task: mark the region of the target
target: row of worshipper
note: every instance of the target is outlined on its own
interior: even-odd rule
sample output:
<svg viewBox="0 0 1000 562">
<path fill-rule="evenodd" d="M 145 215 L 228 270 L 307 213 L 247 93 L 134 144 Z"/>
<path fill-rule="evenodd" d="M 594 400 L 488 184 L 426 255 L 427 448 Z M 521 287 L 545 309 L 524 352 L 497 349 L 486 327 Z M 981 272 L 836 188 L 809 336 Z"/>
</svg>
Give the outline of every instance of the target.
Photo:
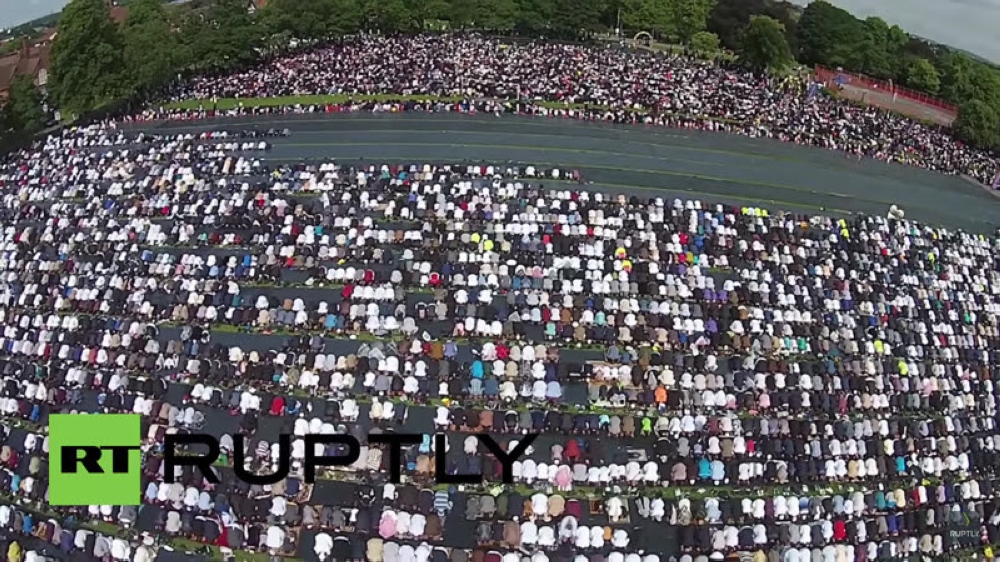
<svg viewBox="0 0 1000 562">
<path fill-rule="evenodd" d="M 832 447 L 844 448 L 846 457 L 863 456 L 862 450 L 871 450 L 876 456 L 867 458 L 863 464 L 856 459 L 849 460 L 829 458 L 822 462 L 824 472 L 827 478 L 858 478 L 897 473 L 904 474 L 911 470 L 918 470 L 931 474 L 937 474 L 943 471 L 968 469 L 974 459 L 983 459 L 992 449 L 995 437 L 991 435 L 983 442 L 980 435 L 974 434 L 975 442 L 966 438 L 962 440 L 929 438 L 915 443 L 902 438 L 894 442 L 890 440 L 881 444 L 871 440 L 870 447 L 864 441 L 858 442 L 848 439 L 844 444 L 838 439 L 830 440 L 826 447 L 816 438 L 810 446 L 813 459 L 824 456 L 823 451 L 829 451 L 832 456 L 837 457 Z M 795 441 L 786 437 L 775 439 L 754 439 L 750 445 L 750 453 L 756 451 L 759 444 L 760 450 L 788 456 L 807 453 L 806 449 L 796 448 Z M 726 469 L 718 469 L 704 457 L 699 461 L 698 474 L 706 479 L 709 475 L 726 474 Z M 908 425 L 895 424 L 895 434 L 905 438 L 906 433 L 898 433 L 902 429 L 913 429 L 915 435 L 928 432 L 927 423 L 922 430 L 920 424 L 914 422 Z M 759 463 L 738 465 L 741 479 L 753 478 L 754 473 L 761 471 Z M 818 461 L 803 463 L 794 473 L 814 474 L 819 471 Z M 689 472 L 695 472 L 687 467 L 675 465 L 671 472 L 676 480 L 685 480 Z M 778 478 L 783 478 L 788 469 L 781 463 L 777 463 Z M 890 463 L 879 453 L 880 449 L 894 456 L 895 463 Z M 926 448 L 922 450 L 930 454 L 919 460 L 920 445 Z M 284 413 L 283 405 L 276 410 L 272 401 L 272 413 Z M 378 417 L 396 418 L 396 412 L 386 415 L 383 411 Z M 971 447 L 971 458 L 959 447 Z M 956 426 L 955 418 L 951 417 L 951 425 Z M 28 418 L 37 417 L 37 413 L 31 413 Z M 907 460 L 905 452 L 910 452 L 911 458 Z M 708 453 L 714 453 L 710 443 Z M 853 429 L 855 425 L 851 424 L 844 427 Z M 892 426 L 885 420 L 888 429 Z M 941 458 L 935 455 L 943 452 Z M 717 442 L 719 450 L 722 444 Z"/>
<path fill-rule="evenodd" d="M 900 340 L 902 336 L 912 336 L 914 332 L 900 332 L 891 328 L 886 335 L 886 336 L 889 341 L 893 341 L 893 338 Z M 772 338 L 765 333 L 760 337 L 761 338 L 752 343 L 756 344 L 756 342 L 771 343 L 772 345 L 776 342 L 780 342 L 789 339 L 787 338 Z M 883 354 L 887 353 L 887 344 L 881 340 L 877 340 L 873 342 L 864 342 L 872 347 L 876 347 L 880 348 Z M 803 343 L 801 342 L 808 341 L 799 336 L 797 343 L 796 341 L 792 347 L 798 351 L 803 351 Z M 920 346 L 912 346 L 908 346 L 914 349 L 914 353 L 915 352 L 919 353 Z M 839 333 L 843 336 L 844 335 L 851 336 L 850 332 L 844 332 L 842 329 Z M 869 323 L 871 322 L 874 317 L 869 315 L 868 319 Z M 850 345 L 844 351 L 851 352 Z M 299 314 L 291 315 L 292 319 L 293 318 L 300 316 Z M 853 337 L 852 339 L 848 340 L 848 343 L 854 343 Z M 807 343 L 804 349 L 809 350 L 808 343 Z M 854 331 L 855 337 L 857 334 L 857 330 Z M 722 344 L 721 340 L 716 344 Z M 712 343 L 711 341 L 704 343 Z M 754 285 L 751 283 L 751 287 Z M 685 332 L 681 332 L 682 335 Z M 946 353 L 949 350 L 945 350 Z"/>
<path fill-rule="evenodd" d="M 812 433 L 810 442 L 791 440 L 791 426 L 783 432 L 776 422 L 777 435 L 770 437 L 762 432 L 762 436 L 723 442 L 719 440 L 706 442 L 707 448 L 696 443 L 695 450 L 707 455 L 699 459 L 697 472 L 700 478 L 728 479 L 737 471 L 742 481 L 757 476 L 775 475 L 782 480 L 814 477 L 817 473 L 831 479 L 876 477 L 880 475 L 920 471 L 930 474 L 953 470 L 967 470 L 974 465 L 988 465 L 994 453 L 995 436 L 986 428 L 976 432 L 976 422 L 970 424 L 972 432 L 958 439 L 946 436 L 940 438 L 927 436 L 930 432 L 930 424 L 913 421 L 901 424 L 898 420 L 881 420 L 878 439 L 870 429 L 868 439 L 838 439 L 833 424 L 822 431 L 822 435 L 833 434 L 834 439 L 820 439 L 816 424 L 794 422 L 797 434 Z M 735 464 L 724 470 L 721 460 L 709 461 L 710 455 L 717 454 L 726 459 L 725 444 L 736 458 L 740 453 L 753 455 L 758 452 L 777 455 L 778 460 L 763 466 L 759 463 Z M 377 418 L 394 419 L 399 423 L 405 420 L 406 410 L 389 402 L 379 407 Z M 259 409 L 261 398 L 251 393 L 233 393 L 232 401 L 238 397 L 240 410 Z M 675 465 L 671 471 L 674 480 L 684 480 L 694 473 L 694 459 L 688 459 L 688 465 Z M 684 419 L 660 417 L 655 427 L 663 432 L 671 432 L 670 425 L 676 423 L 678 429 L 683 429 Z M 533 429 L 544 429 L 546 425 L 544 412 L 538 411 L 527 416 Z M 272 415 L 282 415 L 291 410 L 271 399 Z M 856 428 L 855 423 L 838 424 L 841 433 L 846 437 Z M 811 457 L 787 466 L 780 460 L 802 456 Z M 154 407 L 133 402 L 121 404 L 134 410 Z M 27 419 L 38 419 L 37 404 L 30 407 Z M 40 393 L 47 398 L 48 392 L 37 387 L 28 387 L 33 396 Z M 678 443 L 681 457 L 692 447 L 685 443 Z M 102 402 L 107 409 L 115 404 L 104 395 Z M 689 422 L 694 430 L 695 418 L 689 417 Z M 941 429 L 948 430 L 947 422 L 942 422 Z M 483 427 L 481 415 L 476 427 Z M 660 457 L 670 457 L 669 449 Z M 948 418 L 955 427 L 955 418 Z M 246 400 L 252 400 L 258 405 L 254 406 Z M 518 422 L 525 416 L 517 415 Z M 864 432 L 863 422 L 859 428 Z"/>
<path fill-rule="evenodd" d="M 63 220 L 104 219 L 145 216 L 154 217 L 169 215 L 173 204 L 196 205 L 210 187 L 223 192 L 250 188 L 246 180 L 236 182 L 229 178 L 219 177 L 226 167 L 227 159 L 225 155 L 189 143 L 165 144 L 154 139 L 148 141 L 123 150 L 58 152 L 54 147 L 42 154 L 28 152 L 16 155 L 0 166 L 0 180 L 4 187 L 4 212 L 8 220 L 50 217 Z M 261 146 L 249 147 L 248 155 L 258 152 Z M 168 184 L 183 188 L 175 190 L 163 190 Z"/>
<path fill-rule="evenodd" d="M 74 514 L 64 518 L 33 510 L 24 506 L 5 503 L 0 505 L 0 528 L 3 532 L 0 544 L 8 562 L 55 562 L 65 560 L 110 560 L 116 562 L 151 562 L 158 556 L 154 537 L 146 536 L 135 540 L 117 536 L 113 536 L 88 528 Z"/>
<path fill-rule="evenodd" d="M 841 436 L 829 441 L 828 451 L 831 445 L 845 450 L 845 456 L 853 456 L 852 451 L 860 450 L 859 445 L 876 450 L 876 446 L 867 447 L 872 443 L 852 443 L 850 436 L 855 435 L 871 438 L 875 433 L 872 428 L 878 426 L 878 433 L 884 438 L 894 436 L 905 439 L 908 435 L 926 438 L 930 435 L 932 446 L 944 452 L 959 451 L 969 446 L 965 438 L 966 444 L 953 444 L 954 439 L 946 439 L 949 432 L 961 433 L 966 430 L 977 436 L 982 431 L 988 432 L 993 424 L 992 418 L 983 419 L 981 424 L 978 418 L 965 415 L 957 415 L 939 419 L 935 423 L 912 421 L 901 424 L 900 420 L 882 419 L 866 420 L 865 423 L 857 422 L 853 424 L 839 424 L 834 427 L 828 426 L 822 433 L 836 433 Z M 709 418 L 697 419 L 691 416 L 673 417 L 661 416 L 655 420 L 655 425 L 651 428 L 657 433 L 676 433 L 701 431 L 697 427 L 704 428 Z M 543 427 L 564 427 L 568 420 L 564 416 L 558 425 L 553 418 L 558 413 L 551 413 L 545 417 L 543 422 L 535 421 L 537 412 L 530 415 L 531 425 L 522 425 L 522 427 L 539 429 Z M 800 434 L 803 430 L 797 429 L 793 432 L 789 426 L 789 420 L 780 420 L 784 427 L 778 427 L 779 421 L 771 418 L 766 426 L 762 425 L 760 432 L 764 435 L 771 433 L 768 428 L 773 424 L 778 435 L 784 435 L 785 441 L 790 433 Z M 589 424 L 598 428 L 606 425 L 609 431 L 615 430 L 623 420 L 619 419 L 619 423 L 615 424 L 615 418 L 606 415 L 602 421 L 598 415 L 596 422 Z M 760 442 L 760 450 L 780 452 L 783 447 L 786 454 L 794 454 L 795 449 L 776 441 L 773 447 Z M 272 397 L 270 411 L 276 415 L 296 411 L 276 402 Z M 208 396 L 216 397 L 216 391 L 203 387 L 193 394 L 196 399 Z M 913 445 L 905 445 L 898 441 L 891 449 L 897 454 L 907 449 L 916 450 Z M 243 404 L 242 394 L 235 392 L 230 394 L 229 403 Z M 574 418 L 573 426 L 576 427 L 580 420 L 587 419 L 584 413 Z M 991 448 L 994 437 L 991 436 L 982 447 Z M 651 422 L 643 419 L 643 433 L 649 432 L 646 426 Z M 7 349 L 8 353 L 24 354 L 23 350 Z M 812 449 L 815 457 L 820 449 L 813 445 Z M 751 451 L 758 449 L 755 443 L 750 446 Z M 934 440 L 934 436 L 946 438 L 942 440 Z M 520 413 L 519 420 L 523 417 L 529 413 Z M 221 400 L 225 396 L 219 395 L 217 399 Z M 802 427 L 809 430 L 808 424 Z M 475 426 L 482 424 L 481 419 Z M 625 423 L 628 430 L 627 417 Z M 814 427 L 811 432 L 817 432 Z M 36 388 L 33 393 L 40 391 Z M 889 450 L 886 445 L 882 447 Z"/>
</svg>

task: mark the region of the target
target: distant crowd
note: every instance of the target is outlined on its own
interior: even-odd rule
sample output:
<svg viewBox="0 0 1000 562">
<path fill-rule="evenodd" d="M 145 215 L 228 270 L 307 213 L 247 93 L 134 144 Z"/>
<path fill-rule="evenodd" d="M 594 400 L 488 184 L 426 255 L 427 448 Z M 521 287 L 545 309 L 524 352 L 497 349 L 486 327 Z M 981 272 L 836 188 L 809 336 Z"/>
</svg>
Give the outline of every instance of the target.
<svg viewBox="0 0 1000 562">
<path fill-rule="evenodd" d="M 810 96 L 802 83 L 772 79 L 726 64 L 661 53 L 552 43 L 510 43 L 475 35 L 408 37 L 361 36 L 342 43 L 275 59 L 249 70 L 201 77 L 181 86 L 169 96 L 170 101 L 201 99 L 206 103 L 196 111 L 148 111 L 147 115 L 190 118 L 213 110 L 213 100 L 322 95 L 407 97 L 420 96 L 476 101 L 495 100 L 493 111 L 562 114 L 574 117 L 717 130 L 754 137 L 766 137 L 926 168 L 944 173 L 968 175 L 988 185 L 998 172 L 995 155 L 968 147 L 951 137 L 946 129 L 928 125 L 877 108 L 858 106 L 821 94 Z M 330 111 L 319 102 L 314 107 L 238 108 L 227 113 Z M 371 110 L 386 104 L 349 104 L 336 110 Z M 399 103 L 387 110 L 429 109 L 423 104 Z"/>
</svg>

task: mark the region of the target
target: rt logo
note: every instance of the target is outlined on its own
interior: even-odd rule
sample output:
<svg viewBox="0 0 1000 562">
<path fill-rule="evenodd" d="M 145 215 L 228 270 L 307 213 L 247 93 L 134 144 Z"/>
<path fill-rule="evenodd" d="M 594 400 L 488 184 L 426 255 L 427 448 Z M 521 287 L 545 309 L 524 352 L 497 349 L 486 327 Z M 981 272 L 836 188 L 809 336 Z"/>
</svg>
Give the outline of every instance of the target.
<svg viewBox="0 0 1000 562">
<path fill-rule="evenodd" d="M 74 415 L 58 414 L 49 417 L 49 448 L 50 452 L 49 475 L 50 482 L 49 503 L 54 506 L 120 505 L 137 506 L 141 504 L 141 419 L 139 415 L 125 414 Z"/>
</svg>

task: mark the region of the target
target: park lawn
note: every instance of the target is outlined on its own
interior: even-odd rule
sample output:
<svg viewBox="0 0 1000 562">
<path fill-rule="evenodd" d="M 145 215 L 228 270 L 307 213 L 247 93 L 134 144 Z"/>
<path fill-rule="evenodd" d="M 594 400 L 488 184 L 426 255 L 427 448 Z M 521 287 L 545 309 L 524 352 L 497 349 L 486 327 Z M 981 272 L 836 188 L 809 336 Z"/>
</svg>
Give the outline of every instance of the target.
<svg viewBox="0 0 1000 562">
<path fill-rule="evenodd" d="M 220 98 L 214 103 L 216 109 L 222 111 L 237 108 L 242 104 L 243 107 L 264 107 L 322 105 L 341 104 L 349 102 L 393 102 L 406 101 L 440 103 L 457 103 L 468 98 L 461 96 L 397 95 L 391 94 L 365 95 L 349 95 L 332 94 L 328 95 L 305 95 L 256 98 Z M 212 99 L 194 99 L 167 103 L 162 106 L 168 110 L 195 110 L 211 108 L 213 104 Z M 570 103 L 550 101 L 532 101 L 531 103 L 549 109 L 603 109 L 599 104 Z M 738 123 L 740 121 L 722 118 L 710 118 L 699 116 L 690 116 L 697 118 L 726 123 Z M 629 109 L 631 112 L 644 113 L 648 110 L 643 108 Z"/>
<path fill-rule="evenodd" d="M 341 104 L 351 101 L 359 102 L 370 101 L 377 102 L 420 101 L 448 102 L 453 103 L 461 101 L 464 97 L 458 96 L 444 97 L 420 95 L 351 95 L 332 94 L 328 95 L 303 95 L 256 98 L 225 98 L 217 100 L 216 107 L 219 111 L 233 109 L 242 105 L 246 107 L 267 107 L 305 105 L 318 105 Z M 163 106 L 167 109 L 190 109 L 209 108 L 213 106 L 213 101 L 209 99 L 195 99 L 168 103 Z"/>
</svg>

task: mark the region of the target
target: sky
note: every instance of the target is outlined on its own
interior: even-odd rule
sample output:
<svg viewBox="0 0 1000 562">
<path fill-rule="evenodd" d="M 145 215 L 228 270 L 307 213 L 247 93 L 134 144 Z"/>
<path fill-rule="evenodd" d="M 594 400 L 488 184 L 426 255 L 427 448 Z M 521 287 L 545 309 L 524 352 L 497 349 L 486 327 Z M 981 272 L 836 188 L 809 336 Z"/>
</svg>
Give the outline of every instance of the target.
<svg viewBox="0 0 1000 562">
<path fill-rule="evenodd" d="M 1000 22 L 1000 0 L 833 0 L 834 4 L 842 7 L 859 17 L 880 16 L 891 24 L 897 24 L 910 33 L 937 42 L 960 48 L 1000 64 L 1000 42 L 995 41 L 997 26 Z M 57 11 L 66 4 L 66 0 L 0 0 L 0 28 L 12 27 Z M 792 0 L 805 5 L 809 0 Z"/>
</svg>

